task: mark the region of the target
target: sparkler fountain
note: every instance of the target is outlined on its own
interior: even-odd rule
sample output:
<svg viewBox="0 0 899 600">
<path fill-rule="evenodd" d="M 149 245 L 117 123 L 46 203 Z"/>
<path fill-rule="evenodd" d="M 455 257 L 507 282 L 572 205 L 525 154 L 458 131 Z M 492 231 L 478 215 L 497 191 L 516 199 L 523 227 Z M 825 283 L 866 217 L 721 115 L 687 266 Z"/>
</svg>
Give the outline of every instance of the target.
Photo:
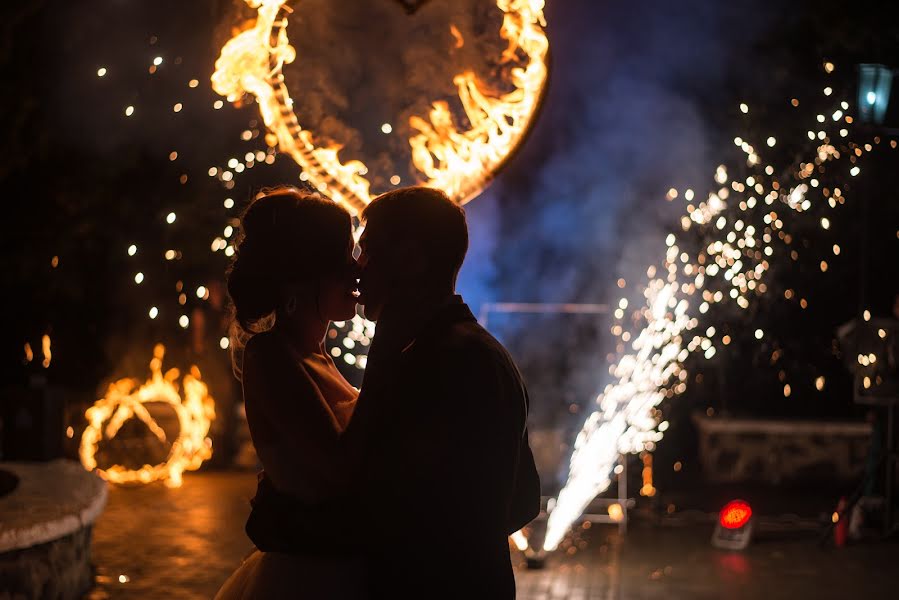
<svg viewBox="0 0 899 600">
<path fill-rule="evenodd" d="M 619 455 L 653 449 L 668 427 L 655 408 L 664 400 L 686 391 L 687 372 L 683 364 L 690 354 L 698 351 L 710 360 L 721 346 L 728 346 L 731 337 L 710 327 L 703 329 L 699 321 L 713 305 L 732 302 L 741 310 L 747 310 L 755 298 L 768 292 L 766 275 L 775 260 L 797 259 L 797 251 L 790 246 L 797 240 L 786 230 L 784 210 L 793 214 L 795 219 L 816 219 L 824 231 L 830 228 L 830 219 L 822 214 L 846 203 L 845 182 L 860 174 L 859 159 L 882 142 L 878 136 L 872 143 L 855 143 L 849 137 L 853 121 L 847 101 L 833 102 L 831 86 L 823 89 L 825 101 L 833 103 L 825 114 L 817 114 L 807 134 L 811 146 L 797 162 L 776 170 L 750 142 L 738 137 L 733 141 L 745 154 L 745 177 L 731 178 L 724 164 L 716 168 L 715 181 L 720 187 L 697 204 L 692 190 L 685 191 L 686 213 L 680 220 L 681 232 L 667 235 L 667 250 L 661 268 L 649 267 L 643 305 L 631 314 L 634 334 L 623 321 L 629 300 L 621 298 L 612 332 L 626 349 L 609 369 L 613 380 L 596 399 L 598 407 L 588 418 L 577 437 L 570 462 L 568 478 L 550 514 L 543 549 L 553 552 L 593 498 L 609 487 Z M 694 252 L 686 249 L 690 244 L 681 238 L 688 232 L 704 240 Z M 772 148 L 779 142 L 773 135 L 758 144 Z M 666 199 L 671 202 L 680 194 L 671 188 Z M 830 74 L 835 66 L 826 61 L 823 69 Z M 820 272 L 827 272 L 827 260 L 820 261 Z M 755 337 L 760 340 L 767 334 L 756 328 Z M 749 106 L 740 104 L 741 113 L 749 114 Z M 833 255 L 840 254 L 839 245 L 832 246 Z M 789 384 L 784 386 L 784 397 L 791 393 Z M 794 98 L 790 103 L 797 109 L 800 102 Z M 784 295 L 789 300 L 794 294 L 788 289 Z M 895 139 L 888 146 L 897 148 Z"/>
</svg>

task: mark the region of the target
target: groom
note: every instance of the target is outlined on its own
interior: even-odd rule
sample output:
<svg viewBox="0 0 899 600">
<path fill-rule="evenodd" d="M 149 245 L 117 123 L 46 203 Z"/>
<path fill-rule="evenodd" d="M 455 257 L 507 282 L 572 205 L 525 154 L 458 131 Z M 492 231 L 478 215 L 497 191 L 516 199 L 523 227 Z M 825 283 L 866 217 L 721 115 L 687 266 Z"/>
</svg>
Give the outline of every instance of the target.
<svg viewBox="0 0 899 600">
<path fill-rule="evenodd" d="M 363 550 L 371 570 L 374 598 L 514 598 L 515 590 L 507 536 L 525 525 L 539 513 L 540 486 L 527 435 L 528 396 L 518 370 L 503 346 L 481 327 L 454 288 L 469 244 L 465 213 L 441 191 L 420 186 L 391 191 L 375 199 L 362 214 L 365 229 L 360 240 L 360 299 L 366 318 L 378 322 L 356 410 L 342 440 L 362 465 L 353 494 L 366 516 L 357 534 L 371 544 Z M 316 512 L 275 516 L 282 506 L 259 493 L 247 528 L 251 538 L 262 549 L 307 548 Z M 260 531 L 250 525 L 259 516 L 258 522 L 292 522 L 294 526 Z M 357 506 L 345 518 L 359 513 Z"/>
</svg>

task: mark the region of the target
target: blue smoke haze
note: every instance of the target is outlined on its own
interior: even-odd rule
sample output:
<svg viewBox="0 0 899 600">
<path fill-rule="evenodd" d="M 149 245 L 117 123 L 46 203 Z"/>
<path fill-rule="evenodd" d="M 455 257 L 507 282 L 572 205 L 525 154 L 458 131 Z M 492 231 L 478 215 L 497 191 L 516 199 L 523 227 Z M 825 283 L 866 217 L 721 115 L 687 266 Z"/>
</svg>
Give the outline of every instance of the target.
<svg viewBox="0 0 899 600">
<path fill-rule="evenodd" d="M 727 87 L 737 80 L 744 86 L 753 43 L 766 29 L 765 9 L 758 1 L 669 3 L 659 0 L 624 2 L 547 2 L 548 31 L 552 46 L 551 85 L 541 116 L 524 148 L 491 189 L 466 207 L 471 229 L 471 250 L 460 277 L 459 288 L 476 312 L 484 301 L 610 303 L 644 281 L 646 267 L 660 261 L 666 233 L 676 227 L 684 204 L 664 201 L 668 187 L 693 188 L 699 197 L 707 191 L 717 161 L 713 149 L 721 138 L 707 107 L 726 115 L 739 101 Z M 579 427 L 582 416 L 567 418 L 569 403 L 588 404 L 608 381 L 606 355 L 610 348 L 607 333 L 612 316 L 600 316 L 597 335 L 584 335 L 585 321 L 562 317 L 498 320 L 490 327 L 508 345 L 525 374 L 533 396 L 532 415 L 538 426 L 558 431 L 552 440 L 572 438 L 561 430 Z M 614 283 L 620 276 L 628 280 L 627 290 L 619 290 Z M 562 461 L 561 455 L 545 461 Z"/>
</svg>

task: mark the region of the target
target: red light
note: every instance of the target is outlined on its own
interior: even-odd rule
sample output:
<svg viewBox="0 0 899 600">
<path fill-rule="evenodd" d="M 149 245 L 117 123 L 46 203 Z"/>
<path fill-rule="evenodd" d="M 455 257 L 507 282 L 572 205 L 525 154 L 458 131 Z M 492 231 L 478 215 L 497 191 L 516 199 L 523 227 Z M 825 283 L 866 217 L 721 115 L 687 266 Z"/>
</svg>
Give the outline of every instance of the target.
<svg viewBox="0 0 899 600">
<path fill-rule="evenodd" d="M 751 507 L 745 501 L 739 500 L 734 500 L 725 505 L 721 511 L 719 517 L 719 521 L 721 526 L 727 529 L 738 529 L 746 525 L 749 521 L 752 515 Z"/>
</svg>

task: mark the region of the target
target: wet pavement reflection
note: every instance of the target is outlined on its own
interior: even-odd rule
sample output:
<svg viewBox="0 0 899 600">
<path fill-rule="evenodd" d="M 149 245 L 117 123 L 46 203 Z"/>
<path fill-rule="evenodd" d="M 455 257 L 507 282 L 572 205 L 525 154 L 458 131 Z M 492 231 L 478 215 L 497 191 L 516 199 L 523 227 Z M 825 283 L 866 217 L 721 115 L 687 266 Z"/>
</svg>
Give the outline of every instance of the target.
<svg viewBox="0 0 899 600">
<path fill-rule="evenodd" d="M 899 579 L 899 543 L 873 542 L 838 550 L 817 545 L 817 531 L 780 531 L 775 534 L 762 534 L 743 554 L 714 550 L 709 543 L 712 527 L 709 523 L 652 524 L 634 523 L 624 538 L 613 526 L 597 526 L 579 532 L 574 541 L 548 559 L 543 570 L 526 570 L 520 553 L 513 556 L 520 599 L 530 600 L 762 598 L 766 599 L 893 598 Z M 110 489 L 109 504 L 94 529 L 93 560 L 97 567 L 97 584 L 87 598 L 161 598 L 193 600 L 210 598 L 253 546 L 242 531 L 255 485 L 255 475 L 249 472 L 187 473 L 182 488 L 170 489 L 160 485 Z"/>
</svg>

